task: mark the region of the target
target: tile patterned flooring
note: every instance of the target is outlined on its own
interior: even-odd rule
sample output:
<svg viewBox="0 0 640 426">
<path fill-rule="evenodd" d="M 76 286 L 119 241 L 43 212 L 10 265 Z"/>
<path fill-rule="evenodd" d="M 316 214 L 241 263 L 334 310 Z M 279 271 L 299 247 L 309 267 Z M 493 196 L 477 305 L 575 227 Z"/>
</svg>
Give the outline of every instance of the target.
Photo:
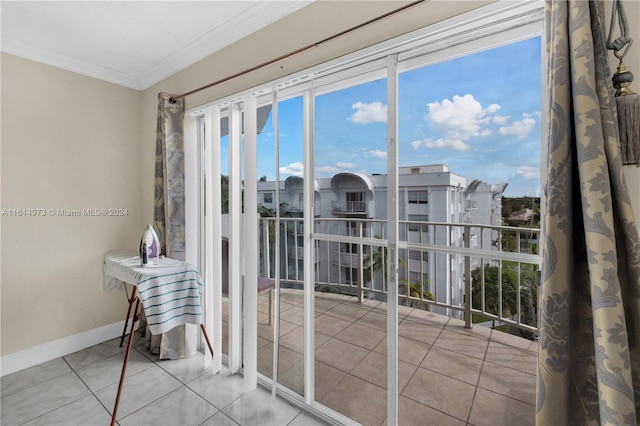
<svg viewBox="0 0 640 426">
<path fill-rule="evenodd" d="M 399 425 L 534 425 L 537 343 L 479 326 L 467 331 L 461 321 L 421 310 L 399 307 Z M 135 338 L 117 420 L 120 425 L 275 425 L 308 426 L 324 424 L 278 398 L 275 409 L 270 403 L 270 393 L 262 388 L 243 394 L 241 376 L 224 371 L 215 376 L 204 370 L 202 354 L 179 360 L 159 360 L 145 348 L 143 339 Z M 364 425 L 386 425 L 386 304 L 368 300 L 360 305 L 351 297 L 328 293 L 316 293 L 316 319 L 315 397 L 318 402 Z M 86 349 L 1 378 L 1 425 L 109 425 L 125 349 L 119 347 L 119 338 Z M 278 381 L 299 393 L 303 393 L 302 294 L 295 290 L 282 290 Z M 259 296 L 258 369 L 264 376 L 272 377 L 273 326 L 268 324 L 268 300 L 266 291 Z M 222 349 L 226 352 L 226 337 Z"/>
<path fill-rule="evenodd" d="M 205 426 L 272 425 L 306 426 L 324 424 L 278 398 L 272 408 L 270 391 L 261 388 L 244 394 L 242 377 L 224 370 L 216 375 L 204 369 L 203 355 L 198 352 L 194 357 L 177 360 L 159 360 L 157 355 L 152 355 L 144 345 L 144 340 L 136 334 L 127 369 L 127 374 L 118 411 L 118 424 L 123 426 L 144 425 L 180 426 L 197 425 Z M 125 348 L 119 348 L 119 338 L 86 349 L 6 376 L 1 379 L 1 408 L 0 421 L 1 425 L 50 426 L 55 425 L 102 426 L 109 425 L 117 391 Z"/>
<path fill-rule="evenodd" d="M 535 424 L 535 401 L 537 358 L 537 343 L 509 334 L 477 325 L 470 330 L 465 329 L 462 321 L 422 310 L 399 306 L 399 425 L 422 425 L 523 426 Z M 364 425 L 386 425 L 386 304 L 370 300 L 358 305 L 354 297 L 317 292 L 315 298 L 315 383 L 315 397 L 318 402 Z M 302 315 L 303 297 L 300 291 L 283 289 L 281 299 L 279 381 L 302 395 L 304 390 L 302 360 Z M 268 293 L 261 293 L 259 299 L 259 372 L 272 378 L 273 327 L 268 325 Z"/>
</svg>

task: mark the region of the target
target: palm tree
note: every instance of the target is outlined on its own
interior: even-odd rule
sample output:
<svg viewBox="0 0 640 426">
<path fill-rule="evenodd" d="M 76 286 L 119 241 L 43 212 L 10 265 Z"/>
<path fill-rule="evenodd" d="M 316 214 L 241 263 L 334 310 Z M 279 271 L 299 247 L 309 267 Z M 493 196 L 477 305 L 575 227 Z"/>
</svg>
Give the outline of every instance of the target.
<svg viewBox="0 0 640 426">
<path fill-rule="evenodd" d="M 429 279 L 424 279 L 421 281 L 411 281 L 407 278 L 403 278 L 399 280 L 399 295 L 403 297 L 403 304 L 412 307 L 417 306 L 426 310 L 428 306 L 423 300 L 435 300 L 433 294 L 428 291 Z M 383 288 L 386 288 L 387 254 L 387 247 L 378 247 L 372 251 L 371 254 L 363 259 L 363 280 L 366 282 L 371 282 L 372 276 L 381 271 L 383 272 Z M 399 258 L 398 261 L 403 267 L 405 272 L 405 277 L 409 276 L 408 270 L 409 266 L 405 259 Z M 381 238 L 378 234 L 374 238 Z"/>
<path fill-rule="evenodd" d="M 425 278 L 421 281 L 411 281 L 407 278 L 403 278 L 399 280 L 399 293 L 407 298 L 402 302 L 409 305 L 407 306 L 428 309 L 428 305 L 423 300 L 429 300 L 434 301 L 435 299 L 432 293 L 428 291 L 429 280 Z M 406 277 L 409 277 L 409 266 L 405 259 L 399 259 L 399 263 L 404 267 Z"/>
</svg>

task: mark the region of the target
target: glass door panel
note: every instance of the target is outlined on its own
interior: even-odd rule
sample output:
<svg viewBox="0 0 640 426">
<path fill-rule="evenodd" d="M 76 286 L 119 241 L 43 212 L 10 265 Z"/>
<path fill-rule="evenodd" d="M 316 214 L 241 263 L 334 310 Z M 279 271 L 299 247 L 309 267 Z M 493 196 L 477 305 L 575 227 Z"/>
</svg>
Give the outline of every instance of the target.
<svg viewBox="0 0 640 426">
<path fill-rule="evenodd" d="M 363 243 L 363 238 L 384 240 L 385 232 L 387 152 L 386 105 L 386 78 L 316 96 L 315 101 L 314 132 L 315 188 L 315 232 L 317 233 L 315 265 L 316 277 L 315 308 L 315 399 L 329 408 L 362 424 L 382 424 L 386 416 L 387 381 L 386 332 L 386 246 Z"/>
<path fill-rule="evenodd" d="M 222 294 L 223 298 L 222 307 L 222 351 L 224 355 L 229 355 L 229 238 L 230 238 L 228 225 L 229 223 L 229 174 L 228 170 L 229 162 L 229 154 L 228 117 L 224 117 L 221 121 L 220 156 L 221 186 L 218 193 L 215 189 L 211 192 L 211 196 L 219 196 L 221 200 L 222 226 Z M 228 115 L 228 111 L 221 111 L 221 116 Z M 226 119 L 226 128 L 223 123 Z"/>
<path fill-rule="evenodd" d="M 300 196 L 303 189 L 302 182 L 303 152 L 304 144 L 302 128 L 303 119 L 302 98 L 297 97 L 278 102 L 278 116 L 279 152 L 275 150 L 275 130 L 270 116 L 258 138 L 258 174 L 261 178 L 258 184 L 258 204 L 260 217 L 260 275 L 274 282 L 276 275 L 276 262 L 279 266 L 280 282 L 279 320 L 277 382 L 304 396 L 303 329 L 304 323 L 302 257 L 298 255 L 302 249 L 302 205 Z M 270 288 L 259 293 L 258 306 L 258 373 L 273 379 L 274 352 L 275 295 Z M 276 186 L 276 154 L 279 160 L 280 183 Z M 276 222 L 276 214 L 279 210 L 280 218 L 279 230 Z M 262 194 L 270 194 L 265 198 Z"/>
<path fill-rule="evenodd" d="M 533 265 L 499 260 L 451 253 L 452 248 L 500 252 L 504 249 L 506 230 L 501 226 L 509 224 L 509 213 L 502 208 L 506 200 L 535 200 L 526 207 L 539 211 L 540 159 L 541 46 L 539 36 L 404 72 L 399 75 L 399 185 L 400 235 L 400 240 L 411 244 L 411 250 L 400 250 L 399 399 L 399 423 L 408 423 L 417 412 L 426 414 L 435 409 L 451 418 L 467 420 L 485 357 L 489 360 L 492 349 L 488 336 L 504 331 L 521 336 L 523 330 L 494 320 L 500 316 L 513 320 L 521 316 L 516 299 L 531 303 L 535 298 L 535 279 L 525 279 L 522 271 L 533 271 Z M 506 369 L 503 378 L 505 389 L 509 388 L 509 374 Z M 476 312 L 465 311 L 467 301 Z M 531 376 L 530 384 L 535 388 L 535 377 Z M 474 326 L 465 329 L 465 320 Z M 526 226 L 540 227 L 532 222 Z"/>
</svg>

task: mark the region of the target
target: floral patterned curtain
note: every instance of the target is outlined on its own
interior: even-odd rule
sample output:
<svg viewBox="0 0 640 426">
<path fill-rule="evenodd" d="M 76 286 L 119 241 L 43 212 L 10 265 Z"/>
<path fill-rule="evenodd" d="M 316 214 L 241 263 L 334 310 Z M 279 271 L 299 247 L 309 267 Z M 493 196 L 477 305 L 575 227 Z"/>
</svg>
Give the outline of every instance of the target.
<svg viewBox="0 0 640 426">
<path fill-rule="evenodd" d="M 185 192 L 184 171 L 185 167 L 184 152 L 184 114 L 185 108 L 184 99 L 179 99 L 172 103 L 170 94 L 159 92 L 158 97 L 158 106 L 155 169 L 154 226 L 159 236 L 162 253 L 171 258 L 185 261 Z M 161 359 L 172 359 L 190 356 L 195 353 L 196 348 L 192 341 L 187 337 L 186 327 L 182 325 L 174 328 L 168 332 L 161 335 L 153 335 L 147 330 L 146 336 L 152 353 L 159 354 Z"/>
<path fill-rule="evenodd" d="M 162 253 L 169 257 L 181 260 L 185 260 L 185 199 L 184 176 L 184 114 L 185 108 L 184 99 L 179 99 L 172 103 L 170 95 L 161 91 L 158 95 L 158 107 L 155 168 L 155 194 L 154 225 L 161 243 Z"/>
<path fill-rule="evenodd" d="M 540 302 L 540 324 L 536 423 L 541 425 L 596 424 L 640 425 L 640 244 L 621 167 L 615 106 L 605 43 L 606 34 L 603 1 L 546 0 L 547 49 L 549 62 L 549 140 L 545 189 L 547 200 L 544 228 L 545 248 L 542 291 Z"/>
</svg>

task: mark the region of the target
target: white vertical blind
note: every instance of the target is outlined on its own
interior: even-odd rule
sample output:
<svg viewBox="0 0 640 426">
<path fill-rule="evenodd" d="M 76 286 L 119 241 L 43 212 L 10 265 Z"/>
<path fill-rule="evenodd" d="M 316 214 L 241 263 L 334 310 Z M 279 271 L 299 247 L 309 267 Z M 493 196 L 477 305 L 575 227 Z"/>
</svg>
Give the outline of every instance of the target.
<svg viewBox="0 0 640 426">
<path fill-rule="evenodd" d="M 245 393 L 257 388 L 257 288 L 259 259 L 258 254 L 259 247 L 258 236 L 257 188 L 257 105 L 255 97 L 247 96 L 244 101 L 244 207 L 245 211 L 244 218 L 244 262 L 245 266 L 244 285 L 244 386 Z"/>
<path fill-rule="evenodd" d="M 280 230 L 281 226 L 280 215 L 280 166 L 279 159 L 280 155 L 279 146 L 279 128 L 278 89 L 274 87 L 272 95 L 272 120 L 274 132 L 275 168 L 275 174 L 276 188 L 275 192 L 276 218 L 275 233 L 274 254 L 274 272 L 275 276 L 274 301 L 274 311 L 273 362 L 272 373 L 273 381 L 272 385 L 271 402 L 275 407 L 276 392 L 278 377 L 279 353 L 280 315 Z M 268 277 L 269 269 L 263 272 Z"/>
<path fill-rule="evenodd" d="M 212 339 L 212 344 L 214 355 L 212 362 L 212 370 L 214 374 L 220 371 L 222 367 L 222 240 L 221 217 L 221 199 L 219 190 L 221 184 L 220 131 L 220 108 L 215 106 L 207 109 L 205 113 L 205 186 L 206 190 L 205 201 L 205 251 L 206 255 L 205 266 L 205 281 L 206 285 L 205 296 L 205 326 Z"/>
<path fill-rule="evenodd" d="M 190 263 L 199 266 L 199 238 L 200 234 L 199 223 L 199 213 L 202 207 L 200 203 L 200 196 L 201 172 L 198 151 L 197 120 L 192 117 L 185 117 L 184 129 L 184 154 L 185 168 L 184 172 L 185 220 L 185 260 Z M 185 324 L 184 328 L 185 332 L 185 343 L 186 353 L 193 353 L 197 347 L 200 331 L 198 326 L 191 324 Z"/>
<path fill-rule="evenodd" d="M 303 222 L 304 260 L 304 353 L 304 394 L 305 400 L 309 405 L 314 401 L 315 379 L 314 367 L 315 359 L 314 331 L 315 319 L 314 309 L 315 283 L 314 246 L 312 235 L 314 220 L 314 185 L 315 181 L 314 172 L 314 158 L 313 154 L 314 142 L 313 122 L 314 116 L 314 99 L 312 91 L 306 91 L 303 97 L 303 130 L 304 150 L 303 154 L 304 160 L 304 218 Z"/>
<path fill-rule="evenodd" d="M 398 136 L 397 120 L 398 100 L 398 93 L 397 54 L 388 55 L 387 62 L 387 195 L 387 220 L 388 238 L 387 263 L 389 267 L 387 271 L 387 360 L 387 426 L 398 425 L 398 270 L 398 201 L 398 166 L 397 162 L 398 152 L 397 144 Z"/>
<path fill-rule="evenodd" d="M 238 372 L 241 366 L 242 352 L 242 335 L 242 267 L 243 263 L 242 254 L 242 196 L 241 177 L 242 173 L 241 154 L 241 117 L 238 104 L 234 103 L 229 108 L 229 149 L 229 226 L 230 230 L 229 249 L 229 369 L 232 374 Z"/>
</svg>

